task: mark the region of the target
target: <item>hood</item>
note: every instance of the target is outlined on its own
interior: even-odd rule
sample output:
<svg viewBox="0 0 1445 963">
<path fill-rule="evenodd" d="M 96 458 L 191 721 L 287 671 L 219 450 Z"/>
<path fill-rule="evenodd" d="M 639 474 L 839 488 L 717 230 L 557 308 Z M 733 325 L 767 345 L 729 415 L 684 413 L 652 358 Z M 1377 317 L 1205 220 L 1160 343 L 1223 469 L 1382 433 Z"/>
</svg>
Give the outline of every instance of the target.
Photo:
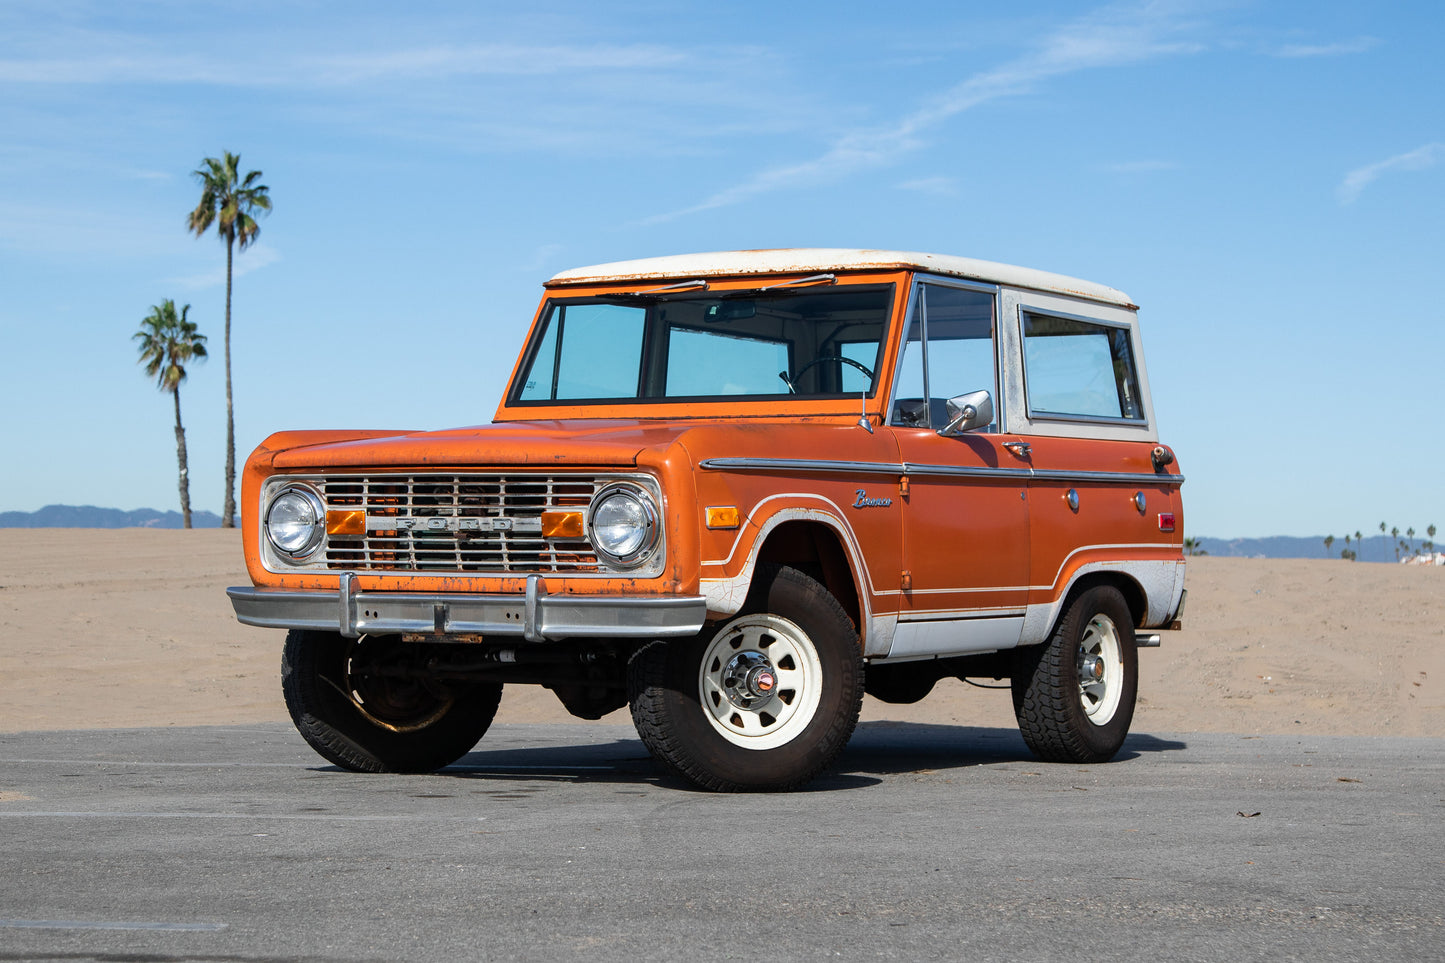
<svg viewBox="0 0 1445 963">
<path fill-rule="evenodd" d="M 581 465 L 636 466 L 638 453 L 645 449 L 667 447 L 686 431 L 688 426 L 663 426 L 635 421 L 581 421 L 513 422 L 439 431 L 394 434 L 382 436 L 344 437 L 337 441 L 335 433 L 316 433 L 322 437 L 307 438 L 308 432 L 289 433 L 285 439 L 268 440 L 262 447 L 285 448 L 275 454 L 271 464 L 278 470 L 330 467 L 395 466 L 448 468 L 475 465 Z"/>
</svg>

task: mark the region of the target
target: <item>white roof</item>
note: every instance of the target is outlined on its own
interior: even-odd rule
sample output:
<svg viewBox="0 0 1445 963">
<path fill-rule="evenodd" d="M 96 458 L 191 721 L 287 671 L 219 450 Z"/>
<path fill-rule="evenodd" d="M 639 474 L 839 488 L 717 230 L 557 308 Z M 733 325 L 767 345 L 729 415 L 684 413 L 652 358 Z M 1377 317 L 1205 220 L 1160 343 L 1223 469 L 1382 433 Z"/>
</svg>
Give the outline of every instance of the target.
<svg viewBox="0 0 1445 963">
<path fill-rule="evenodd" d="M 1136 307 L 1125 293 L 1110 287 L 1062 275 L 964 257 L 912 252 L 862 249 L 800 248 L 688 254 L 624 261 L 571 269 L 556 274 L 546 283 L 550 286 L 600 282 L 620 282 L 772 274 L 817 273 L 853 270 L 906 269 L 1083 298 L 1131 308 Z"/>
</svg>

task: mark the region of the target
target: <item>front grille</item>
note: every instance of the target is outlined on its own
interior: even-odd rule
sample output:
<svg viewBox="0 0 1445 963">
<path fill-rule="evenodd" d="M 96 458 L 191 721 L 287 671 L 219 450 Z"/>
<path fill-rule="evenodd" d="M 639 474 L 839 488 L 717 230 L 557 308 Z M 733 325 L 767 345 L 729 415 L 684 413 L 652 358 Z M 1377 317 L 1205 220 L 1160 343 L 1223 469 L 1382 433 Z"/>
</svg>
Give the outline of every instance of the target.
<svg viewBox="0 0 1445 963">
<path fill-rule="evenodd" d="M 584 510 L 604 480 L 594 475 L 542 475 L 486 473 L 390 474 L 336 475 L 312 479 L 329 511 L 365 512 L 365 535 L 330 535 L 324 555 L 325 568 L 358 571 L 448 572 L 508 574 L 595 573 L 600 570 L 597 556 L 586 539 L 569 540 L 543 539 L 540 517 L 545 510 Z"/>
</svg>

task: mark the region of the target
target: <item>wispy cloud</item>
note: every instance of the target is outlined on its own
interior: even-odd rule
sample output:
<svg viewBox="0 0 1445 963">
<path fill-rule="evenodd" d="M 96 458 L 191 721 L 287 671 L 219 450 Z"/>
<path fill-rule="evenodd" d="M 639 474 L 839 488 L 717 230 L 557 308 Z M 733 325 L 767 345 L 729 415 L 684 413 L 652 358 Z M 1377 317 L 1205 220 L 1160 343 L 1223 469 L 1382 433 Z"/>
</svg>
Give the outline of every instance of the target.
<svg viewBox="0 0 1445 963">
<path fill-rule="evenodd" d="M 565 249 L 563 245 L 558 243 L 547 243 L 537 246 L 533 251 L 531 257 L 519 265 L 519 269 L 529 273 L 540 271 L 548 264 L 554 261 L 557 256 Z"/>
<path fill-rule="evenodd" d="M 1274 52 L 1276 56 L 1287 58 L 1304 58 L 1340 56 L 1366 52 L 1380 45 L 1382 41 L 1378 38 L 1370 36 L 1363 36 L 1347 41 L 1313 45 L 1301 44 L 1285 45 Z"/>
<path fill-rule="evenodd" d="M 1336 193 L 1340 204 L 1347 205 L 1355 202 L 1363 190 L 1381 176 L 1389 173 L 1419 171 L 1431 168 L 1445 159 L 1445 142 L 1432 142 L 1410 151 L 1357 169 L 1348 173 L 1338 187 Z"/>
<path fill-rule="evenodd" d="M 0 249 L 74 257 L 118 258 L 124 260 L 174 256 L 184 251 L 188 245 L 180 218 L 148 210 L 138 211 L 94 205 L 34 202 L 14 203 L 0 195 Z"/>
<path fill-rule="evenodd" d="M 234 258 L 233 277 L 239 277 L 280 261 L 282 257 L 277 250 L 259 242 Z M 226 277 L 224 263 L 213 270 L 193 275 L 165 279 L 165 283 L 193 290 L 214 287 L 224 284 Z"/>
<path fill-rule="evenodd" d="M 528 76 L 585 71 L 654 71 L 680 65 L 689 59 L 682 51 L 657 45 L 563 45 L 539 46 L 503 44 L 430 47 L 376 54 L 322 58 L 316 62 L 320 76 L 331 82 L 347 83 L 382 78 L 436 78 L 482 75 Z"/>
<path fill-rule="evenodd" d="M 716 192 L 693 205 L 648 218 L 644 223 L 656 223 L 735 204 L 759 195 L 834 180 L 864 169 L 884 166 L 924 146 L 927 132 L 960 114 L 991 101 L 1030 93 L 1047 81 L 1086 70 L 1128 65 L 1162 57 L 1190 54 L 1204 49 L 1202 44 L 1187 38 L 1198 28 L 1174 3 L 1149 2 L 1104 7 L 1053 32 L 1035 49 L 992 70 L 977 73 L 918 107 L 895 125 L 849 132 L 835 141 L 826 151 L 811 159 L 764 170 L 743 181 Z"/>
<path fill-rule="evenodd" d="M 639 44 L 540 45 L 500 43 L 427 47 L 351 54 L 275 56 L 263 61 L 247 60 L 245 70 L 224 58 L 141 50 L 95 56 L 0 60 L 0 82 L 36 84 L 203 84 L 241 87 L 300 86 L 344 86 L 366 81 L 408 79 L 442 79 L 464 76 L 531 76 L 580 72 L 658 70 L 674 67 L 689 60 L 684 52 L 663 46 Z"/>
<path fill-rule="evenodd" d="M 206 90 L 239 90 L 277 97 L 278 120 L 365 131 L 366 135 L 480 151 L 547 150 L 602 153 L 704 153 L 709 142 L 758 133 L 798 134 L 799 117 L 821 125 L 826 98 L 797 84 L 789 54 L 763 44 L 732 41 L 712 46 L 643 39 L 608 40 L 581 21 L 548 33 L 506 20 L 465 21 L 446 42 L 418 40 L 403 17 L 385 21 L 391 28 L 365 32 L 355 26 L 319 33 L 310 22 L 256 44 L 217 38 L 214 24 L 189 19 L 174 28 L 152 32 L 55 28 L 7 42 L 0 2 L 0 86 L 22 92 L 20 101 L 75 89 L 95 90 L 92 102 L 134 102 L 135 88 L 154 90 L 157 100 L 187 106 Z M 657 138 L 660 121 L 672 136 Z"/>
<path fill-rule="evenodd" d="M 1103 165 L 1102 170 L 1109 173 L 1125 175 L 1144 174 L 1175 170 L 1179 169 L 1179 164 L 1173 161 L 1157 160 L 1137 160 Z"/>
<path fill-rule="evenodd" d="M 958 192 L 958 184 L 955 178 L 943 176 L 936 176 L 932 177 L 914 179 L 897 184 L 896 189 L 943 196 L 955 196 Z"/>
</svg>

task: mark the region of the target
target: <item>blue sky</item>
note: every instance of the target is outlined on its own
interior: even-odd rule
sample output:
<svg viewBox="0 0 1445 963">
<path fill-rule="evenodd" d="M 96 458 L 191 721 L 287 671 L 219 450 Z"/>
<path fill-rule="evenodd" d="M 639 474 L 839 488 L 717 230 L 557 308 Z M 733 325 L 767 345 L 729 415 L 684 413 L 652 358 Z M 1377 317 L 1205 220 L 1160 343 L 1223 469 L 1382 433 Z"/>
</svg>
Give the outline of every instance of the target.
<svg viewBox="0 0 1445 963">
<path fill-rule="evenodd" d="M 220 510 L 224 451 L 223 245 L 188 235 L 183 220 L 200 195 L 189 171 L 227 149 L 264 174 L 275 205 L 256 246 L 237 257 L 233 344 L 239 457 L 276 428 L 334 426 L 433 428 L 489 421 L 547 276 L 578 264 L 691 251 L 794 246 L 884 247 L 967 255 L 1075 275 L 1124 289 L 1139 303 L 1161 436 L 1180 452 L 1190 532 L 1215 536 L 1308 535 L 1445 522 L 1440 366 L 1445 349 L 1441 278 L 1445 246 L 1445 8 L 1426 2 L 912 3 L 456 3 L 5 2 L 0 8 L 0 511 L 61 503 L 170 508 L 177 503 L 171 403 L 141 375 L 129 337 L 154 303 L 174 297 L 212 339 L 213 356 L 182 389 L 196 507 Z"/>
</svg>

